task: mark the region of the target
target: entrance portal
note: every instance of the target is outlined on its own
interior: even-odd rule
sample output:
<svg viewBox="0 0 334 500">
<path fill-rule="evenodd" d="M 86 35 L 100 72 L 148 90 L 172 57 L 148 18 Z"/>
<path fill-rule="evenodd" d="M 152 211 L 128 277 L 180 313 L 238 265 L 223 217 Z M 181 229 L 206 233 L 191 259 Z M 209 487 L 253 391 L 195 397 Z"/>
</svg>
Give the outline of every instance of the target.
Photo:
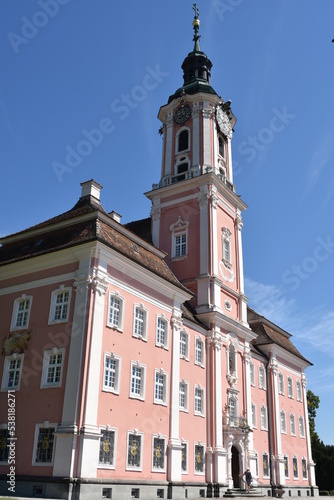
<svg viewBox="0 0 334 500">
<path fill-rule="evenodd" d="M 234 446 L 233 445 L 231 449 L 232 459 L 232 471 L 233 487 L 236 488 L 240 488 L 240 480 L 239 473 L 240 475 L 239 464 L 239 453 L 238 449 Z"/>
</svg>

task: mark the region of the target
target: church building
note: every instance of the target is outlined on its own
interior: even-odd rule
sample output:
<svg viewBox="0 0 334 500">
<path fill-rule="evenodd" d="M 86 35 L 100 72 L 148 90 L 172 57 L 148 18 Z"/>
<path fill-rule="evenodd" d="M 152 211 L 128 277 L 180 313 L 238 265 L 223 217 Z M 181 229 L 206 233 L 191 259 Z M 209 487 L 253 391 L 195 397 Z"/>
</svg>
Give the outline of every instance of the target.
<svg viewBox="0 0 334 500">
<path fill-rule="evenodd" d="M 305 369 L 312 365 L 294 346 L 289 333 L 248 307 L 245 294 L 242 243 L 242 212 L 248 207 L 237 192 L 233 179 L 232 140 L 236 120 L 229 101 L 224 101 L 210 84 L 212 62 L 200 48 L 198 11 L 195 5 L 193 50 L 182 61 L 183 83 L 159 110 L 162 139 L 161 179 L 145 194 L 152 204 L 150 217 L 123 225 L 117 212 L 106 213 L 100 202 L 101 185 L 94 179 L 81 183 L 81 194 L 73 208 L 49 220 L 1 239 L 0 258 L 0 384 L 0 495 L 7 495 L 75 500 L 109 499 L 183 499 L 232 496 L 245 489 L 244 472 L 249 468 L 253 478 L 252 488 L 258 496 L 318 496 L 309 433 Z"/>
</svg>

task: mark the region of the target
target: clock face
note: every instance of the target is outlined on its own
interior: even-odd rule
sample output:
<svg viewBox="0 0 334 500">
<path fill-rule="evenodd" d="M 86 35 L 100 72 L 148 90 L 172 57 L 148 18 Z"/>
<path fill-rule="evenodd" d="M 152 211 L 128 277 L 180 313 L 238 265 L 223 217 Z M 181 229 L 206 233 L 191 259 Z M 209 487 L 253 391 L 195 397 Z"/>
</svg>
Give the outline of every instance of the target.
<svg viewBox="0 0 334 500">
<path fill-rule="evenodd" d="M 191 115 L 191 111 L 189 105 L 185 104 L 187 105 L 182 105 L 177 108 L 174 115 L 174 122 L 177 124 L 182 124 L 186 122 L 190 117 Z"/>
</svg>

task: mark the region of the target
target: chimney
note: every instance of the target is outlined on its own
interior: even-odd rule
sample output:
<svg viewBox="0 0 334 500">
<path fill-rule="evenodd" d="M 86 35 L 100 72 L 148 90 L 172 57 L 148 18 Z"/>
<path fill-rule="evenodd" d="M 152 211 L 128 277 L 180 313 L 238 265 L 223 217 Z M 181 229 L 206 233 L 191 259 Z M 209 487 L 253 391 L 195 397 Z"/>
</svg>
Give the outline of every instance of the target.
<svg viewBox="0 0 334 500">
<path fill-rule="evenodd" d="M 95 180 L 91 179 L 91 180 L 81 183 L 82 190 L 81 193 L 81 198 L 88 196 L 91 196 L 98 200 L 100 200 L 100 192 L 103 187 L 103 186 L 96 182 Z"/>
<path fill-rule="evenodd" d="M 108 214 L 113 220 L 114 220 L 119 223 L 121 222 L 121 220 L 122 216 L 116 212 L 114 211 L 113 211 Z"/>
</svg>

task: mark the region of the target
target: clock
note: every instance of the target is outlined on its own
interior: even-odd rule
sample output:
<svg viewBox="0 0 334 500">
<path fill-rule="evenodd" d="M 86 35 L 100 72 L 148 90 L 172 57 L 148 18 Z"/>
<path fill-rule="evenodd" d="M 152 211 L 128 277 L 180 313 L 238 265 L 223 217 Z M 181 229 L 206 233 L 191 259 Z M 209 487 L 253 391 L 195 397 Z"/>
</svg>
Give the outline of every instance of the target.
<svg viewBox="0 0 334 500">
<path fill-rule="evenodd" d="M 231 139 L 232 137 L 232 127 L 229 119 L 225 111 L 219 106 L 216 109 L 216 118 L 219 130 L 228 138 Z"/>
<path fill-rule="evenodd" d="M 191 110 L 188 104 L 185 105 L 180 105 L 176 110 L 174 116 L 174 122 L 177 124 L 182 124 L 184 123 L 190 118 L 191 114 Z"/>
</svg>

